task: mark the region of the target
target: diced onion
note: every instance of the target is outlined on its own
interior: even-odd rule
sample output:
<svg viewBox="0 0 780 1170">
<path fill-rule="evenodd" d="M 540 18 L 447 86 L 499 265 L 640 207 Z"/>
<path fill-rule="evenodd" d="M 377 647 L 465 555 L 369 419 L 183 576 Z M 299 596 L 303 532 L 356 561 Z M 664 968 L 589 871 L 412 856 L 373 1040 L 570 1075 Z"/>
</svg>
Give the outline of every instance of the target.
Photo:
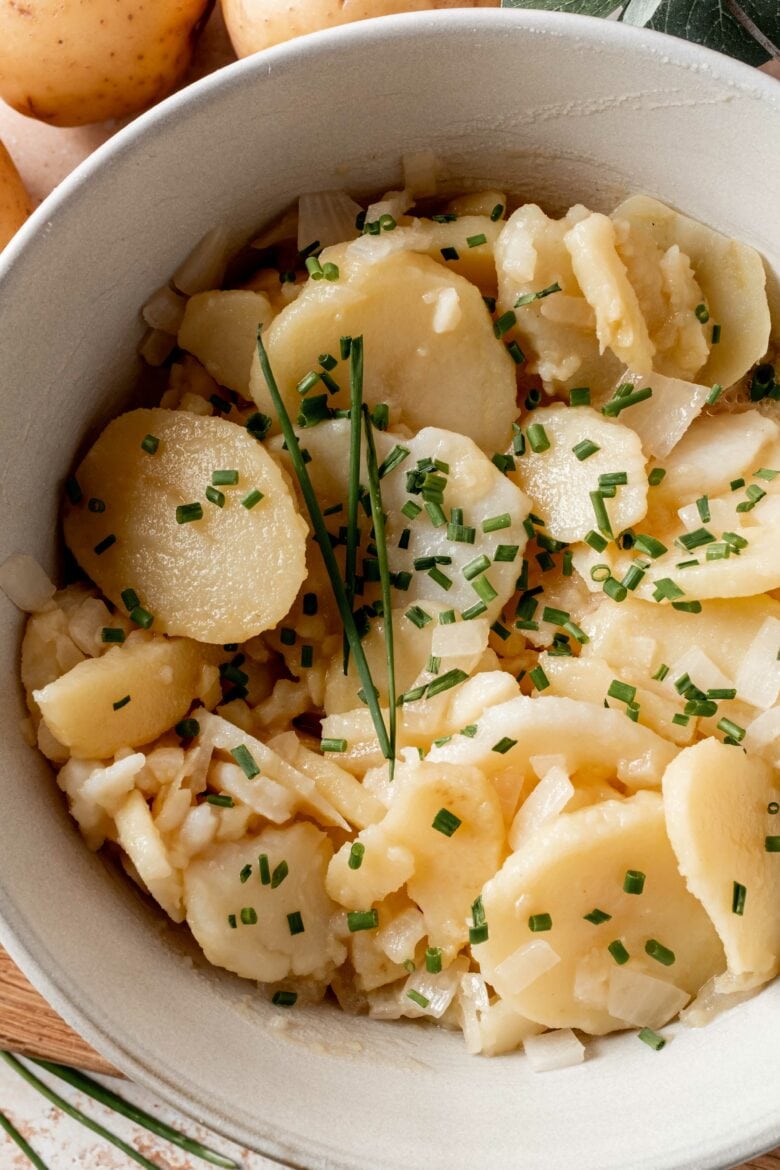
<svg viewBox="0 0 780 1170">
<path fill-rule="evenodd" d="M 229 253 L 229 235 L 226 226 L 218 226 L 207 233 L 190 253 L 173 275 L 172 282 L 178 290 L 188 295 L 220 287 L 223 279 Z"/>
<path fill-rule="evenodd" d="M 316 242 L 323 248 L 356 238 L 359 232 L 356 226 L 356 218 L 364 209 L 342 190 L 308 193 L 300 196 L 298 204 L 298 247 L 301 252 Z"/>
<path fill-rule="evenodd" d="M 385 194 L 381 200 L 370 205 L 366 212 L 366 223 L 375 222 L 385 215 L 389 215 L 397 221 L 411 208 L 415 200 L 407 189 L 399 191 L 391 191 Z"/>
<path fill-rule="evenodd" d="M 15 605 L 24 612 L 34 613 L 43 609 L 51 600 L 56 590 L 54 585 L 38 562 L 31 556 L 24 554 L 14 554 L 6 559 L 0 566 L 0 588 Z"/>
<path fill-rule="evenodd" d="M 735 682 L 739 698 L 757 707 L 764 709 L 774 707 L 780 691 L 780 662 L 777 657 L 780 647 L 780 620 L 774 617 L 768 617 L 762 625 L 741 660 Z"/>
<path fill-rule="evenodd" d="M 553 766 L 523 803 L 516 815 L 512 824 L 509 835 L 510 848 L 514 851 L 543 825 L 560 814 L 573 796 L 575 791 L 566 771 L 558 766 Z"/>
<path fill-rule="evenodd" d="M 780 707 L 774 707 L 764 712 L 749 724 L 742 745 L 749 754 L 755 754 L 760 756 L 776 767 L 780 767 Z"/>
<path fill-rule="evenodd" d="M 530 1036 L 524 1040 L 524 1051 L 534 1072 L 551 1071 L 582 1063 L 585 1057 L 585 1048 L 571 1029 L 562 1029 L 535 1036 Z"/>
<path fill-rule="evenodd" d="M 436 974 L 432 974 L 423 968 L 416 971 L 409 976 L 404 987 L 404 996 L 406 1000 L 404 1015 L 412 1016 L 427 1016 L 440 1019 L 451 1004 L 460 985 L 460 980 L 463 973 L 463 962 L 456 960 L 451 966 Z M 410 990 L 429 1002 L 425 1007 L 408 997 Z"/>
<path fill-rule="evenodd" d="M 426 925 L 422 914 L 416 907 L 409 907 L 380 929 L 375 936 L 377 945 L 390 960 L 399 964 L 414 957 L 416 945 L 426 935 Z"/>
<path fill-rule="evenodd" d="M 673 663 L 664 681 L 666 689 L 674 690 L 674 683 L 686 673 L 693 684 L 701 690 L 718 689 L 731 689 L 735 685 L 704 652 L 694 646 Z"/>
<path fill-rule="evenodd" d="M 406 1014 L 406 1004 L 411 1005 L 411 1001 L 407 999 L 405 1004 L 403 1000 L 404 995 L 403 986 L 394 985 L 390 987 L 383 987 L 368 993 L 369 1013 L 370 1018 L 382 1020 L 397 1020 Z"/>
<path fill-rule="evenodd" d="M 716 985 L 716 978 L 712 978 L 704 984 L 697 996 L 681 1014 L 680 1019 L 685 1026 L 692 1027 L 702 1027 L 709 1023 L 722 1013 L 752 998 L 758 991 L 759 987 L 728 993 L 718 992 Z"/>
<path fill-rule="evenodd" d="M 176 338 L 170 334 L 160 330 L 149 330 L 145 336 L 138 350 L 139 354 L 148 365 L 154 367 L 159 367 L 168 359 L 176 344 Z"/>
<path fill-rule="evenodd" d="M 437 188 L 437 173 L 438 167 L 437 158 L 430 149 L 406 153 L 403 157 L 402 162 L 404 177 L 404 186 L 417 198 L 436 194 Z"/>
<path fill-rule="evenodd" d="M 142 309 L 143 319 L 150 328 L 161 330 L 166 333 L 176 335 L 183 319 L 186 306 L 186 299 L 181 295 L 167 286 L 163 286 L 150 296 Z"/>
<path fill-rule="evenodd" d="M 489 999 L 485 980 L 482 975 L 475 973 L 468 973 L 461 976 L 460 984 L 462 994 L 471 1000 L 475 1005 L 478 1010 L 483 1011 L 487 1010 L 489 1006 Z"/>
<path fill-rule="evenodd" d="M 81 797 L 97 804 L 108 813 L 113 814 L 121 802 L 135 788 L 135 778 L 145 765 L 146 757 L 141 753 L 134 753 L 106 767 L 97 767 L 81 787 Z"/>
<path fill-rule="evenodd" d="M 644 451 L 650 457 L 663 458 L 672 451 L 704 406 L 711 388 L 654 373 L 647 375 L 635 374 L 627 371 L 619 382 L 629 383 L 636 388 L 650 386 L 654 392 L 650 398 L 633 406 L 622 414 L 619 421 L 628 426 L 639 435 Z"/>
<path fill-rule="evenodd" d="M 288 209 L 277 219 L 261 232 L 259 236 L 252 240 L 251 247 L 258 250 L 264 250 L 280 243 L 297 237 L 298 217 L 297 204 Z"/>
<path fill-rule="evenodd" d="M 432 637 L 431 652 L 433 656 L 443 658 L 458 658 L 482 653 L 488 645 L 489 625 L 485 619 L 478 618 L 469 621 L 435 626 Z"/>
<path fill-rule="evenodd" d="M 496 966 L 496 974 L 500 981 L 511 985 L 513 992 L 520 992 L 530 985 L 560 962 L 560 957 L 546 940 L 536 939 L 521 947 Z"/>
<path fill-rule="evenodd" d="M 659 1028 L 677 1015 L 691 999 L 688 993 L 670 983 L 628 968 L 615 967 L 610 974 L 607 1007 L 610 1015 L 636 1027 Z"/>
</svg>

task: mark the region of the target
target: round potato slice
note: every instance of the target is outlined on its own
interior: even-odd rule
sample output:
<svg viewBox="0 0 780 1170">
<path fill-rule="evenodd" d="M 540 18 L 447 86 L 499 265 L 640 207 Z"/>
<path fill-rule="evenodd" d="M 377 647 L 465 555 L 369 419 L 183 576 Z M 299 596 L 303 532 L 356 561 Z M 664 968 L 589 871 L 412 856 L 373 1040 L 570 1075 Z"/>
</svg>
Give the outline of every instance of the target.
<svg viewBox="0 0 780 1170">
<path fill-rule="evenodd" d="M 638 1022 L 616 1014 L 615 972 L 636 972 L 678 988 L 676 1010 L 711 977 L 724 968 L 723 950 L 714 928 L 698 901 L 688 892 L 666 833 L 662 797 L 645 791 L 625 801 L 606 801 L 557 818 L 519 852 L 512 855 L 483 891 L 483 900 L 489 939 L 473 948 L 484 975 L 505 1001 L 519 1013 L 548 1027 L 577 1027 L 597 1035 Z M 625 891 L 626 876 L 629 869 L 645 875 L 641 893 Z M 595 922 L 585 917 L 595 910 L 611 917 Z M 626 959 L 618 948 L 607 949 L 617 941 L 628 954 Z M 662 961 L 647 952 L 646 944 Z"/>
<path fill-rule="evenodd" d="M 125 608 L 127 590 L 133 590 L 156 631 L 217 643 L 242 642 L 273 626 L 288 612 L 304 579 L 306 526 L 278 467 L 259 443 L 243 428 L 219 418 L 159 409 L 131 411 L 110 422 L 75 473 L 83 498 L 65 509 L 65 539 L 83 568 L 112 602 Z M 223 507 L 208 500 L 205 493 L 215 471 L 237 471 L 238 482 L 216 488 L 224 497 Z"/>
</svg>

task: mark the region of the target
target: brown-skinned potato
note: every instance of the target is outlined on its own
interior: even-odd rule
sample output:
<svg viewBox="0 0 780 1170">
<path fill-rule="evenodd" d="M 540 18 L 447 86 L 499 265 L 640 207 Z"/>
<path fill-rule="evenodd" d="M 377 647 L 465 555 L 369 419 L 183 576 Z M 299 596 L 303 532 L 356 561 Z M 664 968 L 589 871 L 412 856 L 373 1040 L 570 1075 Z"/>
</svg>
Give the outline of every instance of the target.
<svg viewBox="0 0 780 1170">
<path fill-rule="evenodd" d="M 18 111 L 52 125 L 67 126 L 83 125 L 133 113 L 163 98 L 174 87 L 188 65 L 196 38 L 213 5 L 213 0 L 62 0 L 55 5 L 41 0 L 0 0 L 0 96 Z"/>
<path fill-rule="evenodd" d="M 28 216 L 32 209 L 30 200 L 21 178 L 11 158 L 1 141 L 0 144 L 0 251 L 6 245 Z"/>
<path fill-rule="evenodd" d="M 239 57 L 244 57 L 292 38 L 327 28 L 369 18 L 402 13 L 438 9 L 499 7 L 500 0 L 221 0 L 223 13 L 233 47 Z"/>
</svg>

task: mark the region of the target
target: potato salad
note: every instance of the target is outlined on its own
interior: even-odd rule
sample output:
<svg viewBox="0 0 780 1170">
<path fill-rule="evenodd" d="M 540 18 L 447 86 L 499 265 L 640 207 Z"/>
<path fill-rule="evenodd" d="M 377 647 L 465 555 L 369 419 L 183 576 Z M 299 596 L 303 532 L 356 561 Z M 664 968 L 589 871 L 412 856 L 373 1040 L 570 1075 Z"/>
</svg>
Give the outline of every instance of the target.
<svg viewBox="0 0 780 1170">
<path fill-rule="evenodd" d="M 60 590 L 38 576 L 21 653 L 30 738 L 49 759 L 88 847 L 106 850 L 175 923 L 186 923 L 208 962 L 252 982 L 280 1011 L 331 999 L 350 1014 L 434 1022 L 463 1034 L 469 1053 L 495 1055 L 523 1047 L 535 1070 L 582 1061 L 588 1036 L 628 1029 L 659 1051 L 676 1016 L 695 1027 L 753 994 L 780 970 L 780 400 L 762 261 L 754 250 L 642 194 L 603 214 L 577 204 L 560 218 L 491 189 L 453 198 L 431 195 L 424 153 L 406 158 L 406 186 L 365 207 L 340 191 L 311 194 L 238 252 L 216 228 L 143 308 L 158 405 L 118 415 L 95 440 L 64 487 L 64 539 L 79 569 Z"/>
</svg>

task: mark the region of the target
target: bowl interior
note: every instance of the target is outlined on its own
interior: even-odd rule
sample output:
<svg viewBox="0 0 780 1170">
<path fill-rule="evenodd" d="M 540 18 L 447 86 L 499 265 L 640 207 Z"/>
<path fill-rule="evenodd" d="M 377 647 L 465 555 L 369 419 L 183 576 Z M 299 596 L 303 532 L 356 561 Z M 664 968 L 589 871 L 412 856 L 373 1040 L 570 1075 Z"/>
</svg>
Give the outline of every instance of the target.
<svg viewBox="0 0 780 1170">
<path fill-rule="evenodd" d="M 303 191 L 342 187 L 360 193 L 398 185 L 403 152 L 433 147 L 452 187 L 497 185 L 555 208 L 579 201 L 604 210 L 631 192 L 646 192 L 756 246 L 767 259 L 776 313 L 780 256 L 776 212 L 780 165 L 776 144 L 780 88 L 746 68 L 697 48 L 606 22 L 538 13 L 463 11 L 384 19 L 305 39 L 238 64 L 171 99 L 120 134 L 43 206 L 0 262 L 0 342 L 5 418 L 0 438 L 1 560 L 14 551 L 29 552 L 54 571 L 58 498 L 74 452 L 87 434 L 123 406 L 137 376 L 138 308 L 209 227 L 227 222 L 237 243 Z M 62 806 L 50 770 L 16 731 L 24 711 L 17 678 L 21 620 L 0 597 L 3 815 L 0 819 L 0 881 L 3 942 L 63 1014 L 117 1065 L 200 1119 L 293 1166 L 397 1170 L 398 1165 L 531 1170 L 570 1164 L 581 1170 L 699 1170 L 727 1166 L 780 1140 L 776 1091 L 780 1070 L 780 997 L 777 986 L 698 1032 L 673 1027 L 673 1042 L 658 1056 L 628 1035 L 592 1042 L 584 1066 L 534 1077 L 521 1057 L 468 1058 L 458 1038 L 439 1031 L 346 1018 L 326 1007 L 280 1014 L 244 983 L 199 961 L 125 881 L 87 851 Z"/>
</svg>

